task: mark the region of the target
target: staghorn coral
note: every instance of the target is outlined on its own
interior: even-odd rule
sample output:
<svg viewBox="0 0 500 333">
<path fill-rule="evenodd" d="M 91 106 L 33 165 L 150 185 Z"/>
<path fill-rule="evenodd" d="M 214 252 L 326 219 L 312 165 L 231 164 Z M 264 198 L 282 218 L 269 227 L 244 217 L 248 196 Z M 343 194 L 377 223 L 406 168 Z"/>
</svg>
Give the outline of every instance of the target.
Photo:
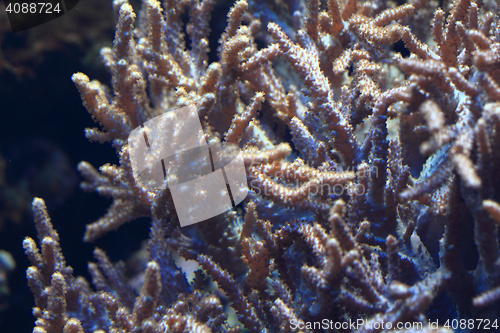
<svg viewBox="0 0 500 333">
<path fill-rule="evenodd" d="M 416 1 L 398 6 L 392 3 L 330 0 L 325 6 L 316 0 L 288 3 L 239 0 L 230 8 L 226 30 L 219 39 L 218 61 L 209 63 L 209 19 L 215 1 L 145 1 L 138 16 L 125 0 L 116 0 L 113 4 L 119 15 L 113 48 L 102 49 L 102 57 L 112 76 L 112 91 L 79 72 L 72 77 L 88 111 L 101 128 L 86 129 L 86 137 L 96 142 L 111 142 L 119 154 L 120 165 L 104 165 L 98 170 L 84 161 L 78 167 L 85 179 L 82 188 L 114 199 L 106 215 L 87 227 L 85 241 L 92 241 L 138 217 L 151 218 L 148 260 L 140 292 L 136 296 L 125 279 L 123 264 L 113 264 L 102 250 L 95 250 L 96 261 L 88 265 L 96 292 L 81 278 L 75 278 L 65 262 L 42 199 L 35 199 L 33 204 L 41 251 L 32 239 L 25 239 L 24 248 L 32 264 L 26 275 L 35 297 L 36 332 L 185 332 L 238 331 L 243 328 L 251 332 L 350 331 L 449 332 L 452 318 L 462 325 L 457 330 L 480 331 L 479 318 L 498 326 L 500 294 L 499 201 L 500 178 L 494 171 L 500 167 L 500 96 L 498 4 L 457 0 L 447 8 L 436 8 L 432 2 Z M 251 193 L 242 207 L 193 226 L 180 228 L 169 190 L 153 189 L 134 179 L 127 139 L 132 130 L 152 118 L 184 105 L 197 107 L 208 143 L 234 142 L 241 146 Z M 200 264 L 194 280 L 190 284 L 174 259 L 174 253 Z M 241 326 L 231 326 L 223 305 L 227 301 L 234 310 Z M 207 282 L 208 276 L 225 295 L 222 299 Z M 183 12 L 189 12 L 189 21 L 184 28 Z M 422 22 L 433 28 L 430 33 L 421 28 Z M 468 257 L 477 250 L 477 261 Z M 409 56 L 400 54 L 402 44 Z M 264 16 L 258 8 L 268 8 Z"/>
</svg>

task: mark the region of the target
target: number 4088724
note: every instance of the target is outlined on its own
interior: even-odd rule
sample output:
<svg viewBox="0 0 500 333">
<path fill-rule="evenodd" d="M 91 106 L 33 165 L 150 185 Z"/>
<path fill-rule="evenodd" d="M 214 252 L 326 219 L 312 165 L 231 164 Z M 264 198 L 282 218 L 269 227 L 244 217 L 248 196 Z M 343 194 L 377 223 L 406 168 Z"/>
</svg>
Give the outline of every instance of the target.
<svg viewBox="0 0 500 333">
<path fill-rule="evenodd" d="M 50 3 L 51 2 L 46 3 L 42 2 L 34 3 L 16 3 L 18 2 L 12 3 L 13 2 L 7 4 L 6 11 L 7 13 L 11 13 L 18 14 L 22 13 L 25 14 L 46 14 L 59 13 L 61 12 L 60 5 L 58 2 L 54 4 Z"/>
<path fill-rule="evenodd" d="M 497 330 L 499 326 L 498 324 L 498 320 L 496 319 L 492 321 L 488 319 L 454 319 L 450 320 L 448 319 L 443 326 L 447 328 L 455 330 L 460 329 L 482 329 L 487 330 L 492 329 Z"/>
</svg>

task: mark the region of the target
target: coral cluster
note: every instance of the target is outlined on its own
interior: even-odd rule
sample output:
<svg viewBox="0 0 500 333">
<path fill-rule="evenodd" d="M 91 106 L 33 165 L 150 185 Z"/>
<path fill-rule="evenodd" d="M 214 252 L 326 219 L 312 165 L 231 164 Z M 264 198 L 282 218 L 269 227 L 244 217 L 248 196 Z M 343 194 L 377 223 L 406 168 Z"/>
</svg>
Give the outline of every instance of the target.
<svg viewBox="0 0 500 333">
<path fill-rule="evenodd" d="M 89 268 L 95 290 L 82 278 L 75 278 L 66 264 L 42 199 L 35 199 L 33 204 L 40 245 L 28 237 L 23 244 L 32 265 L 26 273 L 35 298 L 36 332 L 237 332 L 243 329 L 253 332 L 353 331 L 360 332 L 422 332 L 479 331 L 487 325 L 498 330 L 500 294 L 500 256 L 498 226 L 500 222 L 500 176 L 493 171 L 500 169 L 500 31 L 498 2 L 459 0 L 439 7 L 432 1 L 417 0 L 401 5 L 380 1 L 252 1 L 238 0 L 232 7 L 217 49 L 218 61 L 209 63 L 211 14 L 215 0 L 173 1 L 145 0 L 138 16 L 126 0 L 115 0 L 113 6 L 119 17 L 113 48 L 102 49 L 103 59 L 112 76 L 112 90 L 80 73 L 72 76 L 86 108 L 100 127 L 85 130 L 91 141 L 111 142 L 119 155 L 120 165 L 105 164 L 98 170 L 84 161 L 78 167 L 84 178 L 82 188 L 114 199 L 106 215 L 88 226 L 84 241 L 92 241 L 138 217 L 148 217 L 151 221 L 147 263 L 140 292 L 135 295 L 125 276 L 123 264 L 113 264 L 100 248 Z M 190 227 L 180 228 L 169 190 L 153 190 L 133 177 L 127 138 L 132 131 L 154 117 L 183 106 L 196 106 L 208 143 L 229 142 L 241 145 L 250 191 L 247 201 L 236 209 Z M 190 283 L 175 259 L 179 255 L 200 265 Z M 226 303 L 237 313 L 238 325 L 230 324 Z"/>
</svg>

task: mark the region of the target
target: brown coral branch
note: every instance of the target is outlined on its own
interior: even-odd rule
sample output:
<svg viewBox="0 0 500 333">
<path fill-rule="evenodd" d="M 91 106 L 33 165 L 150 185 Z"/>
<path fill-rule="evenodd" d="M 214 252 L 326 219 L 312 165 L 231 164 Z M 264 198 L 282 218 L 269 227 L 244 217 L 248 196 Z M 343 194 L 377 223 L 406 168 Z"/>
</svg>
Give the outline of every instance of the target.
<svg viewBox="0 0 500 333">
<path fill-rule="evenodd" d="M 197 260 L 200 265 L 217 283 L 222 290 L 224 290 L 232 305 L 238 314 L 239 319 L 249 331 L 257 333 L 268 332 L 268 330 L 257 316 L 256 311 L 250 304 L 237 285 L 232 276 L 221 268 L 209 257 L 205 255 L 199 255 Z"/>
<path fill-rule="evenodd" d="M 241 140 L 241 136 L 252 119 L 256 116 L 257 112 L 261 107 L 264 100 L 264 93 L 258 91 L 253 98 L 251 104 L 246 108 L 245 112 L 241 115 L 236 115 L 233 119 L 231 126 L 226 133 L 224 137 L 224 141 L 237 144 Z"/>
</svg>

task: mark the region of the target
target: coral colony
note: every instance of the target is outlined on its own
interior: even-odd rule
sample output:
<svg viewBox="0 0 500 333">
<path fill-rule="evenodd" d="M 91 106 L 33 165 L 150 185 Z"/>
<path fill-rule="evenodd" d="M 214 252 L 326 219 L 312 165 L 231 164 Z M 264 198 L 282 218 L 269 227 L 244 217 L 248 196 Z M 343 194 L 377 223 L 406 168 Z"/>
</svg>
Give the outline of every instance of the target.
<svg viewBox="0 0 500 333">
<path fill-rule="evenodd" d="M 216 0 L 145 0 L 138 14 L 126 0 L 115 0 L 113 4 L 118 20 L 113 47 L 102 49 L 102 57 L 112 76 L 111 89 L 79 72 L 72 76 L 84 104 L 99 127 L 85 130 L 88 140 L 113 144 L 119 157 L 119 165 L 105 164 L 98 169 L 83 161 L 78 167 L 85 180 L 80 187 L 114 199 L 106 214 L 86 228 L 85 241 L 90 242 L 140 217 L 150 218 L 150 238 L 147 244 L 148 260 L 140 277 L 143 286 L 136 294 L 125 275 L 123 264 L 112 264 L 104 251 L 95 249 L 95 262 L 88 265 L 93 284 L 73 275 L 71 267 L 67 265 L 43 200 L 35 198 L 33 208 L 39 243 L 27 237 L 23 245 L 32 265 L 26 274 L 35 299 L 35 333 L 120 332 L 449 332 L 500 331 L 500 257 L 498 229 L 500 221 L 500 100 L 500 2 L 476 0 L 435 1 L 413 0 L 406 4 L 374 0 L 236 1 L 229 11 L 225 30 L 217 44 L 210 42 L 210 21 Z M 154 117 L 185 106 L 196 107 L 207 143 L 238 143 L 245 165 L 249 194 L 242 204 L 209 220 L 181 228 L 169 189 L 151 189 L 133 177 L 127 138 L 132 131 Z M 199 264 L 192 280 L 187 279 L 179 257 Z M 219 61 L 209 62 L 209 46 Z M 199 190 L 193 202 L 208 194 Z"/>
</svg>

